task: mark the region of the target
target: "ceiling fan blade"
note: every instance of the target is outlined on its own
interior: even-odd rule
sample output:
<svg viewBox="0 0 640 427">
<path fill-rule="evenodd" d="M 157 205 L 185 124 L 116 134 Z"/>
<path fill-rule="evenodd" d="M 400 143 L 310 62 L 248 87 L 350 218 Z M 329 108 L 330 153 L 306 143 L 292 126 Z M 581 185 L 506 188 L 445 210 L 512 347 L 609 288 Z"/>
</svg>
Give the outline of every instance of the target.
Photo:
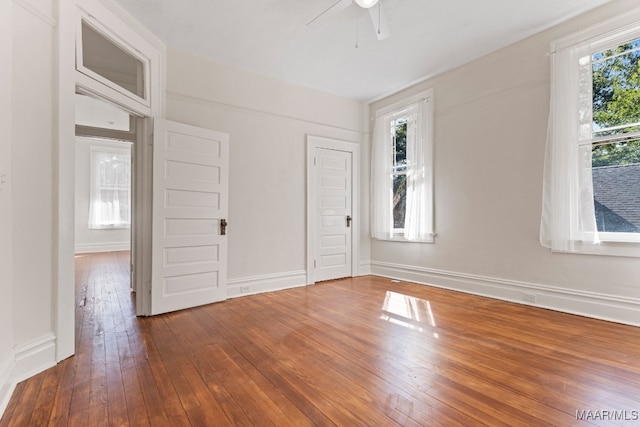
<svg viewBox="0 0 640 427">
<path fill-rule="evenodd" d="M 341 11 L 345 9 L 352 4 L 353 0 L 335 0 L 334 3 L 317 15 L 306 24 L 307 26 L 311 24 L 320 18 L 326 15 L 330 15 Z"/>
<path fill-rule="evenodd" d="M 385 39 L 390 36 L 390 31 L 384 10 L 380 0 L 377 5 L 373 7 L 369 8 L 369 11 L 376 34 L 378 39 L 381 40 Z"/>
</svg>

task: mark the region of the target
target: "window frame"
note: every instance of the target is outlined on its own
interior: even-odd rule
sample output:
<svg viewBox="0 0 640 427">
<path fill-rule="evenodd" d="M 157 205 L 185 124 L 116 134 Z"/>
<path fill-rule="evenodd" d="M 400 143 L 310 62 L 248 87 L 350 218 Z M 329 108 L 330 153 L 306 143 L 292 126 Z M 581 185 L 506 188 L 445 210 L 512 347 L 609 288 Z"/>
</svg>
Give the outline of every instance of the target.
<svg viewBox="0 0 640 427">
<path fill-rule="evenodd" d="M 585 42 L 589 42 L 589 54 L 591 59 L 594 53 L 616 47 L 624 43 L 640 38 L 640 7 L 619 16 L 609 19 L 567 36 L 551 42 L 551 53 Z M 595 244 L 585 241 L 576 241 L 573 250 L 567 250 L 551 249 L 555 252 L 563 252 L 617 256 L 640 257 L 640 233 L 610 232 L 598 232 L 599 243 Z M 592 137 L 588 142 L 592 147 L 594 143 L 601 141 L 599 137 Z M 577 230 L 578 235 L 586 236 L 587 232 L 583 230 Z M 575 205 L 577 201 L 570 202 Z M 589 64 L 593 63 L 590 58 Z M 583 144 L 588 141 L 582 141 Z"/>
<path fill-rule="evenodd" d="M 395 178 L 399 176 L 407 176 L 407 165 L 406 162 L 402 171 L 398 171 L 398 167 L 395 161 L 395 155 L 392 164 L 391 187 L 393 189 Z M 399 240 L 404 240 L 405 227 L 397 228 L 395 225 L 395 221 L 393 215 L 393 206 L 391 206 L 392 215 L 391 220 L 393 224 L 391 228 L 393 238 Z M 409 122 L 409 118 L 407 118 L 407 114 L 403 114 L 407 109 L 402 109 L 394 114 L 392 121 L 393 123 L 394 129 L 397 129 L 398 121 L 404 118 L 408 128 Z M 395 136 L 398 132 L 394 132 L 393 142 L 394 146 L 391 153 L 395 153 L 396 140 Z M 405 153 L 405 162 L 406 160 L 406 151 Z M 392 198 L 392 204 L 393 202 L 393 196 Z M 406 187 L 405 192 L 406 194 Z"/>
<path fill-rule="evenodd" d="M 99 145 L 92 145 L 90 148 L 90 161 L 89 168 L 90 178 L 89 201 L 89 228 L 93 230 L 130 229 L 132 225 L 133 217 L 133 209 L 132 205 L 133 201 L 132 195 L 133 191 L 133 171 L 132 152 L 131 147 L 126 148 L 123 141 L 122 147 Z M 120 187 L 113 189 L 119 191 L 127 191 L 129 200 L 128 221 L 118 225 L 110 224 L 102 224 L 92 225 L 91 217 L 92 205 L 96 199 L 95 191 L 100 192 L 104 190 L 110 190 L 101 182 L 95 182 L 96 178 L 96 170 L 99 157 L 97 157 L 102 154 L 111 155 L 127 156 L 129 160 L 129 185 L 125 188 Z"/>
<path fill-rule="evenodd" d="M 606 37 L 601 41 L 598 36 L 591 40 L 590 57 L 593 58 L 594 54 L 615 48 L 625 43 L 640 39 L 640 22 L 638 25 L 630 28 L 620 34 L 613 34 Z M 640 232 L 636 233 L 626 232 L 616 232 L 598 231 L 598 237 L 601 242 L 640 243 Z M 592 149 L 597 145 L 612 143 L 617 140 L 626 139 L 637 139 L 640 135 L 640 131 L 627 133 L 602 136 L 596 136 L 595 134 L 613 128 L 607 128 L 598 132 L 592 129 L 592 137 L 584 142 L 590 142 Z M 619 128 L 633 126 L 634 123 L 617 126 Z M 591 69 L 593 70 L 594 61 L 590 59 Z M 591 83 L 593 86 L 593 77 L 591 74 Z"/>
<path fill-rule="evenodd" d="M 394 122 L 399 118 L 403 117 L 403 113 L 410 108 L 412 104 L 419 102 L 426 102 L 425 118 L 427 122 L 423 124 L 423 129 L 424 135 L 422 135 L 425 172 L 425 184 L 428 188 L 427 205 L 428 214 L 431 232 L 423 239 L 409 239 L 405 237 L 405 229 L 395 228 L 393 217 L 393 206 L 389 204 L 390 214 L 390 235 L 384 238 L 378 237 L 373 238 L 380 240 L 399 242 L 420 243 L 434 243 L 436 235 L 434 217 L 435 208 L 434 197 L 434 148 L 435 144 L 434 119 L 435 112 L 434 103 L 434 88 L 429 88 L 402 100 L 381 108 L 376 111 L 374 116 L 377 120 L 386 115 L 394 115 Z M 391 188 L 393 189 L 394 164 L 392 161 L 391 166 L 392 172 L 390 177 L 391 183 Z M 385 132 L 390 131 L 389 127 L 385 123 Z M 376 208 L 372 203 L 372 210 Z"/>
<path fill-rule="evenodd" d="M 154 56 L 154 49 L 129 28 L 123 27 L 114 22 L 102 22 L 89 13 L 79 8 L 79 16 L 76 23 L 75 36 L 76 75 L 78 90 L 88 94 L 99 93 L 103 97 L 124 107 L 131 112 L 144 116 L 150 116 L 152 100 L 151 75 L 151 60 Z M 86 25 L 127 54 L 140 61 L 143 66 L 143 86 L 144 96 L 141 97 L 85 66 L 84 62 L 82 29 L 83 25 Z M 113 30 L 115 25 L 119 26 L 118 32 L 122 37 L 117 36 Z"/>
</svg>

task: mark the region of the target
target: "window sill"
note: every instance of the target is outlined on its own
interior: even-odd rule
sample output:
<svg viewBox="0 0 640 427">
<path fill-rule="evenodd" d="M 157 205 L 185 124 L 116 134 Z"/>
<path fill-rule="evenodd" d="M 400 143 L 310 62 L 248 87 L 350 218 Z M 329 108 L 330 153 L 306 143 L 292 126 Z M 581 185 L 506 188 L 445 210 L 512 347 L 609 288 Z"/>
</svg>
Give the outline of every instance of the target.
<svg viewBox="0 0 640 427">
<path fill-rule="evenodd" d="M 640 233 L 622 233 L 614 232 L 616 233 L 608 232 L 599 232 L 598 235 L 601 241 L 605 243 L 627 243 L 636 244 L 640 245 Z"/>
<path fill-rule="evenodd" d="M 558 249 L 552 249 L 552 253 L 568 253 L 573 254 L 596 255 L 608 256 L 627 257 L 640 258 L 640 242 L 618 241 L 602 241 L 598 244 L 579 242 L 575 243 L 571 249 L 562 250 Z"/>
<path fill-rule="evenodd" d="M 436 233 L 429 235 L 426 239 L 420 240 L 412 240 L 406 239 L 403 235 L 399 234 L 395 234 L 388 238 L 375 238 L 376 240 L 394 242 L 418 243 L 427 243 L 431 244 L 435 242 Z"/>
<path fill-rule="evenodd" d="M 131 229 L 130 225 L 126 224 L 128 225 L 114 225 L 94 226 L 89 226 L 88 228 L 92 230 L 106 230 L 127 229 Z"/>
</svg>

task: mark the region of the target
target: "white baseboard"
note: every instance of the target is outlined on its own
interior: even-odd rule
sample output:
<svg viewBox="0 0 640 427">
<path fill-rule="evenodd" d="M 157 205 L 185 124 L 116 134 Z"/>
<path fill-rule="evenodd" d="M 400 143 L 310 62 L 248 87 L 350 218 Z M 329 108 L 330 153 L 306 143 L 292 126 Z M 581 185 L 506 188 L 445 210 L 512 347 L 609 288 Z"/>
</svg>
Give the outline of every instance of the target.
<svg viewBox="0 0 640 427">
<path fill-rule="evenodd" d="M 232 298 L 261 293 L 287 289 L 297 287 L 306 286 L 306 271 L 294 271 L 292 272 L 282 273 L 249 277 L 236 279 L 230 279 L 227 283 L 227 297 Z"/>
<path fill-rule="evenodd" d="M 48 334 L 30 343 L 18 346 L 14 348 L 15 356 L 15 381 L 19 382 L 31 377 L 47 369 L 56 365 L 56 339 L 54 334 Z"/>
<path fill-rule="evenodd" d="M 373 274 L 371 272 L 371 261 L 362 261 L 359 263 L 358 276 L 361 276 Z"/>
<path fill-rule="evenodd" d="M 125 251 L 130 250 L 130 241 L 124 241 L 120 242 L 113 242 L 93 243 L 75 244 L 75 254 L 90 253 L 106 252 L 117 251 Z"/>
<path fill-rule="evenodd" d="M 48 334 L 30 343 L 14 347 L 14 352 L 10 352 L 4 360 L 0 360 L 0 419 L 5 411 L 17 384 L 20 382 L 56 365 L 55 352 L 55 336 L 52 334 Z"/>
<path fill-rule="evenodd" d="M 13 352 L 10 352 L 4 360 L 0 360 L 0 419 L 5 411 L 17 383 L 14 378 L 15 366 L 15 357 Z"/>
<path fill-rule="evenodd" d="M 371 273 L 375 275 L 422 284 L 534 306 L 604 320 L 636 326 L 640 326 L 640 299 L 582 291 L 524 282 L 420 267 L 373 261 L 371 265 Z"/>
</svg>

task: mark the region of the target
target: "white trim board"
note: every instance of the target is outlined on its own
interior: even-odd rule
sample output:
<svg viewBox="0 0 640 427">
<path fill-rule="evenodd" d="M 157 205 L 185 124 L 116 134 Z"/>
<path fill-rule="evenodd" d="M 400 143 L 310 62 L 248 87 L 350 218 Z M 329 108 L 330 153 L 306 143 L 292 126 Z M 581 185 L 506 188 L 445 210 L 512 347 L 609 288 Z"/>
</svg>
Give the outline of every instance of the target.
<svg viewBox="0 0 640 427">
<path fill-rule="evenodd" d="M 17 383 L 14 379 L 15 363 L 15 357 L 13 352 L 10 352 L 4 361 L 0 361 L 0 418 L 2 417 L 15 389 Z"/>
<path fill-rule="evenodd" d="M 227 298 L 233 298 L 256 294 L 306 286 L 306 270 L 256 276 L 234 279 L 227 280 Z"/>
<path fill-rule="evenodd" d="M 56 337 L 51 333 L 31 342 L 15 347 L 15 381 L 19 382 L 31 377 L 47 369 L 56 365 Z"/>
<path fill-rule="evenodd" d="M 371 274 L 394 279 L 400 280 L 482 296 L 573 314 L 640 327 L 640 299 L 574 290 L 538 284 L 427 268 L 383 262 L 371 261 Z"/>
<path fill-rule="evenodd" d="M 57 21 L 51 14 L 47 12 L 42 10 L 34 1 L 30 0 L 13 0 L 13 3 L 21 7 L 35 17 L 51 27 L 56 27 Z"/>
<path fill-rule="evenodd" d="M 365 261 L 360 261 L 359 263 L 359 267 L 358 276 L 371 275 L 371 263 L 370 259 Z"/>
<path fill-rule="evenodd" d="M 0 361 L 0 418 L 3 415 L 15 389 L 16 385 L 20 382 L 56 365 L 56 337 L 52 334 L 48 334 L 31 342 L 17 346 L 7 356 L 4 360 Z"/>
<path fill-rule="evenodd" d="M 128 251 L 131 247 L 131 243 L 128 241 L 124 241 L 120 242 L 114 242 L 92 243 L 80 243 L 75 245 L 75 254 L 92 253 L 104 252 L 123 251 Z"/>
</svg>

